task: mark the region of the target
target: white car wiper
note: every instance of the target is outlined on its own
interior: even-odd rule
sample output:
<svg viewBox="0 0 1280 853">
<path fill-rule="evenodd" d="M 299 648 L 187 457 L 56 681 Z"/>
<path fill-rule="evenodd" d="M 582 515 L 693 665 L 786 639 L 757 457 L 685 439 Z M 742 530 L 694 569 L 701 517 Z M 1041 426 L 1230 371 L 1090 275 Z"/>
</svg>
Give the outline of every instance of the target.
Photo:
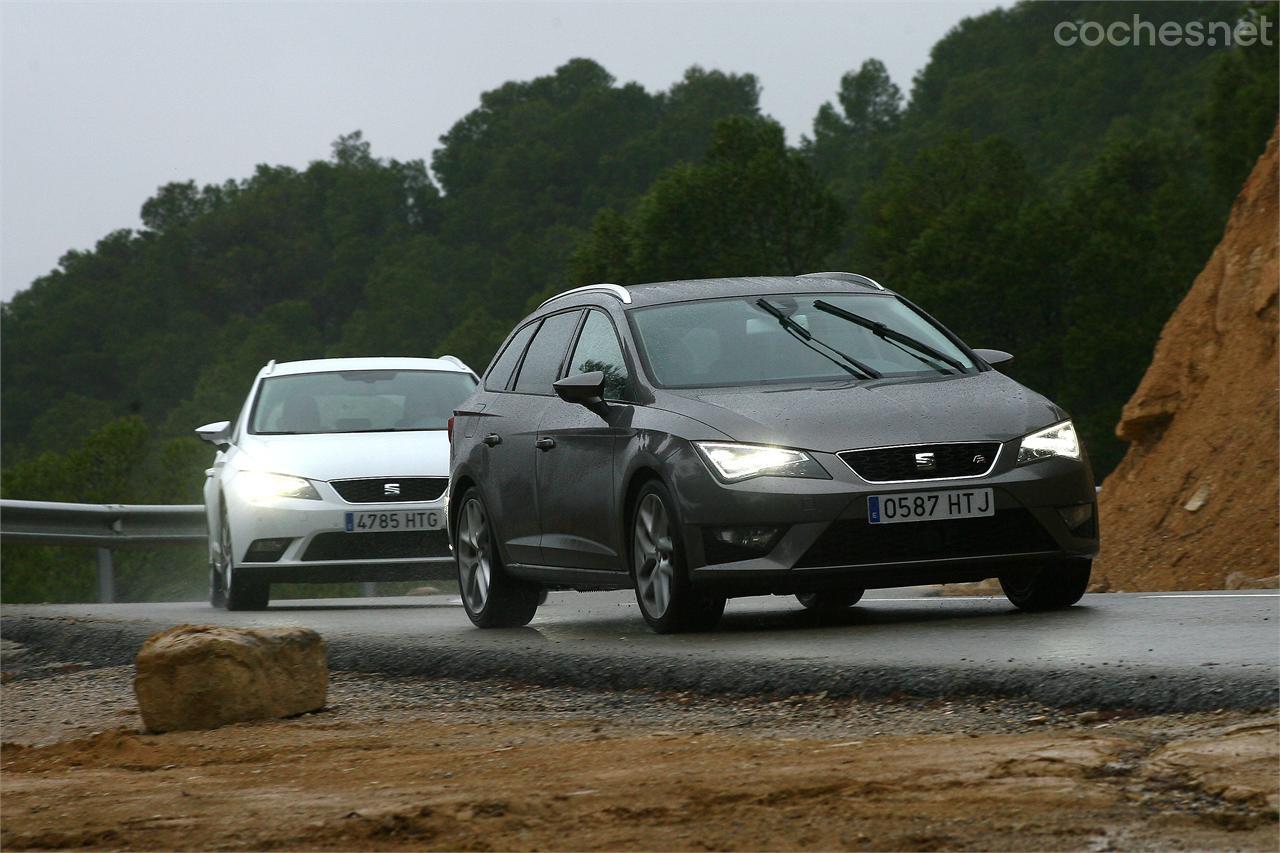
<svg viewBox="0 0 1280 853">
<path fill-rule="evenodd" d="M 342 430 L 341 433 L 379 433 L 398 432 L 421 431 L 444 431 L 446 427 L 390 427 L 386 428 L 376 428 L 349 430 Z"/>
<path fill-rule="evenodd" d="M 892 343 L 904 344 L 952 367 L 960 373 L 965 373 L 965 368 L 962 363 L 925 343 L 913 337 L 889 327 L 882 323 L 848 311 L 823 300 L 817 300 L 813 303 L 815 308 L 846 320 L 869 330 L 874 334 Z M 947 372 L 936 365 L 930 365 L 941 372 Z"/>
<path fill-rule="evenodd" d="M 836 348 L 816 338 L 803 326 L 787 315 L 779 307 L 761 297 L 755 302 L 758 306 L 776 318 L 782 327 L 800 339 L 812 350 L 834 362 L 852 374 L 867 379 L 877 379 L 883 377 L 880 372 Z M 836 357 L 817 349 L 815 345 L 820 346 L 834 353 Z"/>
</svg>

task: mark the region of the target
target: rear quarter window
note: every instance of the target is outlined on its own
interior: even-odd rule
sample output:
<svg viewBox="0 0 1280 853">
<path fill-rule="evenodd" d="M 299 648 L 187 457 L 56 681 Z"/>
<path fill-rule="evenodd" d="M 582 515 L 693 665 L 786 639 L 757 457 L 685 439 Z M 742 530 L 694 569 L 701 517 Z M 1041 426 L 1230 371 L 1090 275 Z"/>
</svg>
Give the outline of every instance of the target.
<svg viewBox="0 0 1280 853">
<path fill-rule="evenodd" d="M 518 392 L 549 395 L 553 393 L 552 383 L 556 380 L 570 342 L 581 315 L 581 310 L 575 310 L 546 317 L 528 348 L 513 389 Z"/>
<path fill-rule="evenodd" d="M 540 321 L 535 321 L 523 327 L 513 336 L 508 344 L 494 361 L 486 375 L 484 382 L 485 389 L 491 391 L 501 391 L 506 389 L 509 384 L 512 373 L 532 336 L 540 324 Z"/>
</svg>

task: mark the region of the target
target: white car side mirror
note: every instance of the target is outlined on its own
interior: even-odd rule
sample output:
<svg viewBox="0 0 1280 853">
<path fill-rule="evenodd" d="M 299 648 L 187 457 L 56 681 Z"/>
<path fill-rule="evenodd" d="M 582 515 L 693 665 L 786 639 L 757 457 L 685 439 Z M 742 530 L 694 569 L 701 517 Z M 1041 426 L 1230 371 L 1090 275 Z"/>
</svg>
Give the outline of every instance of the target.
<svg viewBox="0 0 1280 853">
<path fill-rule="evenodd" d="M 224 451 L 230 448 L 231 423 L 227 421 L 219 421 L 195 428 L 195 432 L 198 437 Z"/>
</svg>

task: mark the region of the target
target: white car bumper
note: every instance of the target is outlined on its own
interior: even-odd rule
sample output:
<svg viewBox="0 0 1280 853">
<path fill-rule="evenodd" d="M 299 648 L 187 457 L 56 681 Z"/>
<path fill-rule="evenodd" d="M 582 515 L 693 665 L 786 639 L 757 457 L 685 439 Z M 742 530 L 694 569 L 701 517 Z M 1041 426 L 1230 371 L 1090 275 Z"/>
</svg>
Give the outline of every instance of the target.
<svg viewBox="0 0 1280 853">
<path fill-rule="evenodd" d="M 430 502 L 349 503 L 341 499 L 328 483 L 316 483 L 322 499 L 273 498 L 251 502 L 230 489 L 225 497 L 237 573 L 269 583 L 407 580 L 453 578 L 455 571 L 446 522 L 447 493 Z"/>
</svg>

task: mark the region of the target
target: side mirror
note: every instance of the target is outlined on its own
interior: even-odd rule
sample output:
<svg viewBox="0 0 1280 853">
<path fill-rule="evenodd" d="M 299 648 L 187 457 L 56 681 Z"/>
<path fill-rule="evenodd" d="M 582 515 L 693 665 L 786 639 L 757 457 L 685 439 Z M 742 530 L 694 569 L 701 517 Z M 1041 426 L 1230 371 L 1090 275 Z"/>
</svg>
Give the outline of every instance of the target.
<svg viewBox="0 0 1280 853">
<path fill-rule="evenodd" d="M 992 349 L 975 349 L 974 353 L 984 360 L 990 365 L 994 366 L 1000 364 L 1009 363 L 1014 360 L 1014 356 L 1008 352 Z"/>
<path fill-rule="evenodd" d="M 194 430 L 197 436 L 202 440 L 212 444 L 220 450 L 224 451 L 230 448 L 231 423 L 227 420 L 204 425 Z"/>
<path fill-rule="evenodd" d="M 603 371 L 591 371 L 566 377 L 555 382 L 553 387 L 557 395 L 564 401 L 585 406 L 598 414 L 607 407 L 603 399 L 605 377 Z"/>
</svg>

